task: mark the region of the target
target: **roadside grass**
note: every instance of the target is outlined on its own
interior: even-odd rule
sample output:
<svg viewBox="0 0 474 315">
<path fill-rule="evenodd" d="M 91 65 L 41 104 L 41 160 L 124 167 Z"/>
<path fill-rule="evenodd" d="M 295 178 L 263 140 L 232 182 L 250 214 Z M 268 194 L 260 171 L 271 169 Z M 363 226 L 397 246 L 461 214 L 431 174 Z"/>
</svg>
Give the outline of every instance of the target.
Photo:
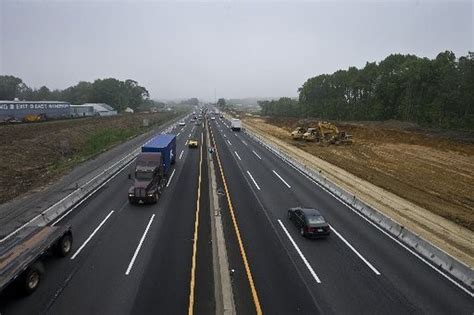
<svg viewBox="0 0 474 315">
<path fill-rule="evenodd" d="M 128 128 L 124 128 L 119 126 L 100 130 L 88 135 L 84 142 L 83 146 L 76 151 L 72 155 L 56 161 L 48 167 L 48 172 L 55 177 L 64 173 L 72 169 L 83 162 L 92 158 L 103 152 L 107 151 L 115 146 L 132 139 L 139 135 L 143 134 L 164 123 L 177 117 L 183 113 L 179 112 L 175 113 L 166 114 L 150 122 L 148 126 L 132 126 Z"/>
</svg>

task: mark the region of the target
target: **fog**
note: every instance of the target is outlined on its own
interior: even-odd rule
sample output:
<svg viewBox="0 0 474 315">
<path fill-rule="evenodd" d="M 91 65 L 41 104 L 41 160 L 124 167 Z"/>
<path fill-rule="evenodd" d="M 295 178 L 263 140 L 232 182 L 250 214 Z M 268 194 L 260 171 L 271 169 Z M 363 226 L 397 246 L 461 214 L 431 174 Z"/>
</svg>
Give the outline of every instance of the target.
<svg viewBox="0 0 474 315">
<path fill-rule="evenodd" d="M 30 87 L 47 86 L 51 89 L 62 89 L 80 82 L 109 77 L 136 80 L 148 89 L 152 98 L 165 99 L 196 97 L 207 100 L 214 100 L 214 96 L 227 98 L 297 96 L 297 90 L 309 77 L 353 66 L 361 67 L 368 61 L 379 61 L 392 53 L 412 54 L 432 58 L 442 51 L 451 49 L 458 57 L 473 50 L 473 1 L 427 1 L 355 2 L 351 1 L 315 2 L 290 1 L 286 2 L 255 1 L 245 2 L 223 2 L 94 1 L 0 1 L 0 73 L 18 76 Z"/>
</svg>

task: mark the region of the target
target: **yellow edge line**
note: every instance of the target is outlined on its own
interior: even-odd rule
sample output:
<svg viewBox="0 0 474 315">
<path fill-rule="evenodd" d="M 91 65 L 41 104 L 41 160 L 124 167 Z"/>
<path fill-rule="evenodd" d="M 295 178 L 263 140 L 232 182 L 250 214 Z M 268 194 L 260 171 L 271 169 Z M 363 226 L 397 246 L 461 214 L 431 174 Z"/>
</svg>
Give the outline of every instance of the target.
<svg viewBox="0 0 474 315">
<path fill-rule="evenodd" d="M 202 157 L 203 153 L 202 148 L 202 137 L 201 135 L 200 157 L 199 170 L 198 189 L 197 193 L 196 210 L 196 214 L 194 228 L 194 236 L 192 260 L 191 272 L 190 287 L 189 301 L 188 308 L 188 314 L 192 315 L 194 311 L 195 288 L 196 270 L 197 246 L 198 239 L 199 219 L 200 206 L 201 186 L 202 164 Z"/>
<path fill-rule="evenodd" d="M 233 207 L 225 177 L 216 143 L 211 129 L 209 128 L 211 136 L 213 142 L 218 164 L 221 174 L 230 212 L 233 224 L 236 234 L 239 246 L 240 251 L 244 264 L 247 276 L 250 286 L 254 303 L 255 304 L 256 312 L 259 315 L 263 314 L 262 311 L 259 299 L 252 275 L 243 243 L 241 237 Z"/>
</svg>

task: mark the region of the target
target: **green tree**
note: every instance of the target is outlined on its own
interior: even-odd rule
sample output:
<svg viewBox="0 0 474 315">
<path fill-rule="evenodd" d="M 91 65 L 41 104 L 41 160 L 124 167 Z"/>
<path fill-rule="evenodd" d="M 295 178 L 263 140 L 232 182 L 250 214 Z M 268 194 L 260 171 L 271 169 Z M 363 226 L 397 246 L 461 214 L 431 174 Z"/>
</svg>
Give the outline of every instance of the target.
<svg viewBox="0 0 474 315">
<path fill-rule="evenodd" d="M 17 97 L 20 98 L 22 94 L 27 90 L 27 87 L 20 78 L 15 77 L 10 75 L 2 75 L 0 78 L 0 100 L 12 100 Z"/>
<path fill-rule="evenodd" d="M 226 102 L 224 98 L 219 98 L 217 102 L 217 106 L 222 109 L 225 109 L 226 107 Z"/>
</svg>

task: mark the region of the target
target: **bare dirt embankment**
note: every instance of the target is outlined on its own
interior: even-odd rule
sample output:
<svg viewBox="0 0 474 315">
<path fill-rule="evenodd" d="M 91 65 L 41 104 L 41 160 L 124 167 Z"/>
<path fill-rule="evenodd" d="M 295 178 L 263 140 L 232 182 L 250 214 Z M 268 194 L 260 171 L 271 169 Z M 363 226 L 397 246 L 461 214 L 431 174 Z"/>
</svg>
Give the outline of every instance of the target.
<svg viewBox="0 0 474 315">
<path fill-rule="evenodd" d="M 99 117 L 69 120 L 63 120 L 24 124 L 0 125 L 0 204 L 35 189 L 39 189 L 63 175 L 76 165 L 120 143 L 149 130 L 152 126 L 163 123 L 177 115 L 173 113 L 155 113 L 153 114 L 142 114 L 124 115 L 109 117 Z M 143 126 L 143 118 L 149 119 L 149 127 Z"/>
<path fill-rule="evenodd" d="M 289 132 L 299 125 L 308 126 L 315 123 L 309 120 L 244 118 L 246 127 L 266 137 L 271 142 L 283 147 L 299 159 L 323 171 L 328 178 L 340 186 L 353 193 L 407 227 L 471 266 L 474 266 L 474 143 L 472 134 L 441 133 L 432 131 L 422 130 L 412 125 L 395 122 L 381 123 L 348 123 L 338 124 L 339 128 L 353 134 L 355 142 L 350 146 L 320 146 L 316 144 L 297 141 L 290 139 Z"/>
</svg>

